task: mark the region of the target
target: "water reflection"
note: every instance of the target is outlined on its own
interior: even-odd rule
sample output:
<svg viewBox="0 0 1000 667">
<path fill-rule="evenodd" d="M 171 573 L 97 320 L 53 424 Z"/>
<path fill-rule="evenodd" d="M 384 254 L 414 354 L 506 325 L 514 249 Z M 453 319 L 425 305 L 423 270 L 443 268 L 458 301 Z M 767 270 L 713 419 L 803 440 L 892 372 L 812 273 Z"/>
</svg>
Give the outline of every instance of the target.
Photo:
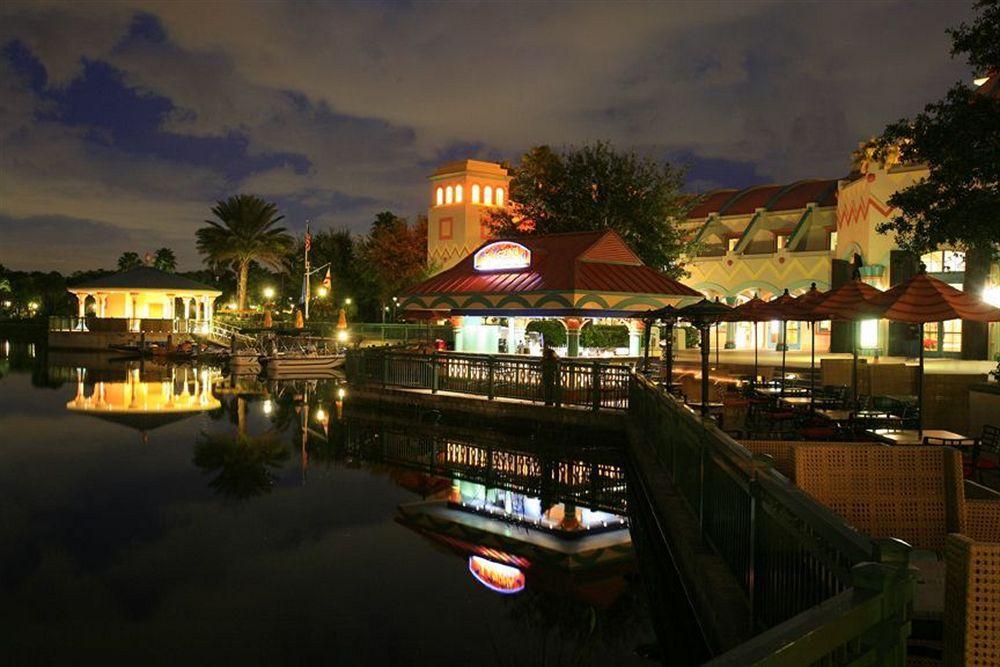
<svg viewBox="0 0 1000 667">
<path fill-rule="evenodd" d="M 445 661 L 510 664 L 641 664 L 634 649 L 653 637 L 636 575 L 628 527 L 628 494 L 617 451 L 574 433 L 511 433 L 436 421 L 414 413 L 388 414 L 355 405 L 341 380 L 280 382 L 228 377 L 208 366 L 136 366 L 107 359 L 58 356 L 41 347 L 32 363 L 26 348 L 9 352 L 18 359 L 0 383 L 0 425 L 11 437 L 0 453 L 0 483 L 5 489 L 9 540 L 0 540 L 0 612 L 12 620 L 14 663 L 66 662 L 93 643 L 89 628 L 98 623 L 113 640 L 101 646 L 110 663 L 147 662 L 152 647 L 170 647 L 171 663 L 328 661 L 332 651 L 349 664 L 436 664 Z M 144 433 L 155 429 L 155 447 L 136 447 L 135 434 L 116 426 L 123 424 Z M 34 604 L 46 590 L 44 614 Z M 84 420 L 97 415 L 114 426 Z M 79 434 L 67 442 L 67 428 Z"/>
</svg>

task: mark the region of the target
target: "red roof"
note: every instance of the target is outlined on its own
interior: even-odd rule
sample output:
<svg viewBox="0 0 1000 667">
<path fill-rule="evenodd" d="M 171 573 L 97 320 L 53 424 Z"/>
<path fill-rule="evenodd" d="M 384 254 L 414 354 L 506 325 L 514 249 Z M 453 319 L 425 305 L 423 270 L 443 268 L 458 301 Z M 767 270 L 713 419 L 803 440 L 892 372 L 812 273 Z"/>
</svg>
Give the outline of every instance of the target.
<svg viewBox="0 0 1000 667">
<path fill-rule="evenodd" d="M 760 207 L 770 211 L 787 211 L 801 209 L 811 202 L 821 207 L 836 206 L 837 200 L 837 179 L 809 179 L 786 185 L 770 185 L 756 186 L 739 191 L 731 189 L 717 190 L 706 195 L 705 199 L 688 214 L 688 219 L 704 218 L 713 213 L 721 215 L 749 215 Z"/>
<path fill-rule="evenodd" d="M 531 251 L 531 264 L 528 268 L 505 271 L 476 271 L 472 253 L 454 266 L 409 289 L 406 294 L 488 294 L 544 291 L 567 292 L 577 291 L 658 294 L 676 296 L 701 296 L 698 292 L 643 264 L 616 232 L 599 231 L 548 235 L 515 239 Z"/>
</svg>

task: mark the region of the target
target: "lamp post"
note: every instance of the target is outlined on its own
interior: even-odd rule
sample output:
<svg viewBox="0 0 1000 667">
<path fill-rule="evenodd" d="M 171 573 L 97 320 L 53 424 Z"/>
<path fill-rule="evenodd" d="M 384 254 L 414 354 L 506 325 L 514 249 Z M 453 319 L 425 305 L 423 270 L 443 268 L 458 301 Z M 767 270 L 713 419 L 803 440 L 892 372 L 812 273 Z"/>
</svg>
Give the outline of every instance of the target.
<svg viewBox="0 0 1000 667">
<path fill-rule="evenodd" d="M 681 309 L 677 312 L 678 316 L 687 320 L 696 326 L 700 332 L 701 344 L 701 400 L 700 411 L 703 417 L 708 416 L 709 410 L 708 401 L 710 344 L 710 329 L 712 325 L 722 320 L 732 309 L 716 300 L 712 301 L 703 298 L 701 301 Z"/>
</svg>

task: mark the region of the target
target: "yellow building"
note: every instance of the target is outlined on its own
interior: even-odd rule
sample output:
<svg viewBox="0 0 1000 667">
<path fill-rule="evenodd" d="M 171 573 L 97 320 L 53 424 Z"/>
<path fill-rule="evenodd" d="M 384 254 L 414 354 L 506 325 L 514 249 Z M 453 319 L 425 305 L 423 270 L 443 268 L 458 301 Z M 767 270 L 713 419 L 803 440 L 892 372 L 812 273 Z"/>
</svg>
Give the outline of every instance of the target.
<svg viewBox="0 0 1000 667">
<path fill-rule="evenodd" d="M 484 215 L 492 208 L 505 207 L 508 203 L 509 184 L 510 178 L 506 170 L 498 164 L 474 160 L 463 160 L 442 165 L 430 177 L 430 205 L 428 213 L 428 260 L 433 269 L 438 272 L 452 267 L 475 250 L 489 235 L 484 226 Z"/>
</svg>

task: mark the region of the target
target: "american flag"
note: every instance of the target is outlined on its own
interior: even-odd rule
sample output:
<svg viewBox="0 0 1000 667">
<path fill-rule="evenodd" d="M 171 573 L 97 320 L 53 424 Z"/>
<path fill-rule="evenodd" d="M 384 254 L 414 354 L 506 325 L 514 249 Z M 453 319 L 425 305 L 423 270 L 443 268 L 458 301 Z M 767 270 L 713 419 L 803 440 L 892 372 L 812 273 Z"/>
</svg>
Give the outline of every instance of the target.
<svg viewBox="0 0 1000 667">
<path fill-rule="evenodd" d="M 308 252 L 311 248 L 311 240 L 312 238 L 310 233 L 307 229 L 304 239 L 304 243 L 305 251 Z"/>
</svg>

